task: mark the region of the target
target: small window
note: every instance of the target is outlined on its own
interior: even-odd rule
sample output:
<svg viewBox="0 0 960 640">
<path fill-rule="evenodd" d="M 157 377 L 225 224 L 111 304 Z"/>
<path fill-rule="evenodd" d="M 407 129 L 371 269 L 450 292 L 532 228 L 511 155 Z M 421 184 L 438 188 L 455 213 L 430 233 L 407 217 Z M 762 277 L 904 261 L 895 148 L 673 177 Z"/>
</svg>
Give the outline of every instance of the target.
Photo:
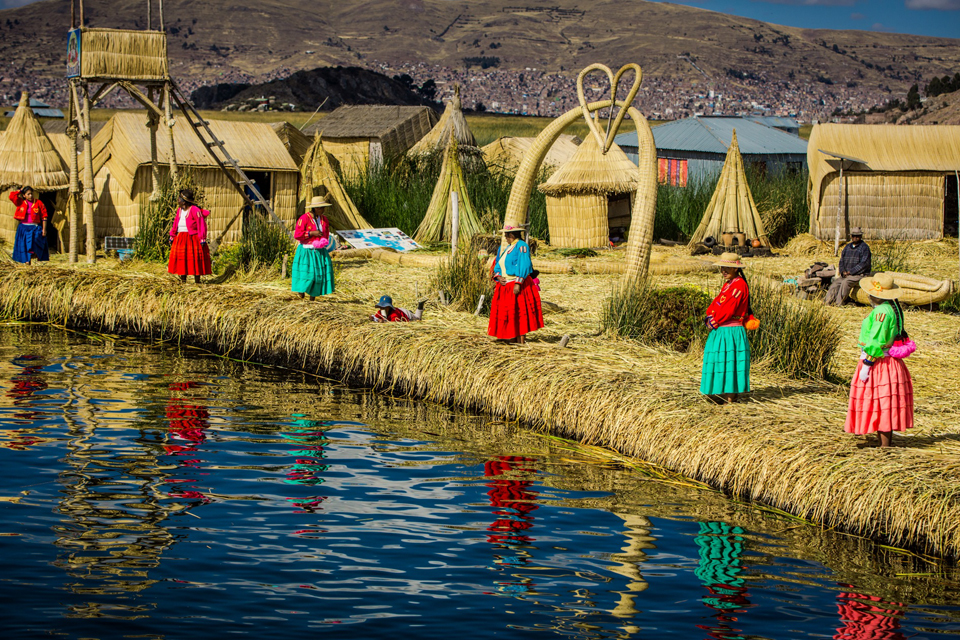
<svg viewBox="0 0 960 640">
<path fill-rule="evenodd" d="M 679 187 L 684 187 L 687 185 L 688 173 L 687 159 L 658 158 L 658 183 L 665 185 Z"/>
</svg>

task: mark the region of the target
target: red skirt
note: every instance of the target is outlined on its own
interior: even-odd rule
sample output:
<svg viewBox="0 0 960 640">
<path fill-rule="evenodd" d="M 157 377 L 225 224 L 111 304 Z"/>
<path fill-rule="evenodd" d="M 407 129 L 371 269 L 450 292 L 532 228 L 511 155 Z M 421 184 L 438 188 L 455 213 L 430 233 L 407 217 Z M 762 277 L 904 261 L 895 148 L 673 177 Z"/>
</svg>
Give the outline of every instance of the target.
<svg viewBox="0 0 960 640">
<path fill-rule="evenodd" d="M 913 427 L 914 405 L 912 379 L 903 360 L 891 357 L 881 357 L 871 368 L 870 375 L 866 383 L 859 381 L 860 370 L 865 366 L 860 359 L 851 383 L 849 406 L 845 427 L 846 432 L 861 435 L 876 432 L 904 431 Z"/>
<path fill-rule="evenodd" d="M 497 338 L 506 340 L 513 339 L 544 327 L 540 296 L 536 285 L 526 278 L 518 295 L 513 295 L 514 283 L 503 284 L 495 283 L 495 290 L 491 304 L 491 309 L 488 330 L 488 334 Z"/>
<path fill-rule="evenodd" d="M 201 243 L 197 236 L 186 232 L 179 232 L 174 239 L 169 256 L 168 273 L 179 275 L 210 275 L 212 271 L 211 259 L 208 247 L 205 243 Z"/>
</svg>

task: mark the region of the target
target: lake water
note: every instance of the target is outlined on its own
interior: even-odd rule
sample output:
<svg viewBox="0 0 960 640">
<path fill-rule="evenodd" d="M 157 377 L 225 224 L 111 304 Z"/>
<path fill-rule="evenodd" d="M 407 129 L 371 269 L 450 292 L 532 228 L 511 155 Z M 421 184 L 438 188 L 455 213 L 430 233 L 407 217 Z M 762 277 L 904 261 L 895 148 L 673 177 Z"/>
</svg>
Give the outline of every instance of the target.
<svg viewBox="0 0 960 640">
<path fill-rule="evenodd" d="M 825 638 L 889 640 L 960 637 L 960 578 L 955 566 L 916 558 L 731 502 L 714 492 L 662 482 L 540 435 L 479 416 L 345 388 L 298 372 L 231 361 L 199 351 L 27 325 L 0 326 L 0 474 L 1 626 L 5 638 L 172 638 L 255 637 L 436 638 Z"/>
</svg>

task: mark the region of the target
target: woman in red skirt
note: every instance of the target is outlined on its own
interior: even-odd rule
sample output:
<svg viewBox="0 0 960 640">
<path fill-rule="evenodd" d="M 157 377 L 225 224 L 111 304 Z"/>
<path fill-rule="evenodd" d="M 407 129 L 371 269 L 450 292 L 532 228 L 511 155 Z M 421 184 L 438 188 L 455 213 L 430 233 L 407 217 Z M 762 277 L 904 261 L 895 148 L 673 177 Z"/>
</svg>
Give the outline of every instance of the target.
<svg viewBox="0 0 960 640">
<path fill-rule="evenodd" d="M 525 334 L 544 327 L 538 284 L 532 276 L 533 270 L 529 246 L 521 237 L 524 229 L 507 225 L 502 231 L 509 245 L 499 248 L 493 269 L 493 278 L 495 282 L 495 291 L 492 299 L 488 333 L 498 339 L 521 344 L 525 342 Z"/>
<path fill-rule="evenodd" d="M 877 432 L 881 447 L 891 447 L 893 431 L 903 431 L 913 426 L 914 401 L 912 379 L 903 360 L 917 348 L 905 331 L 903 313 L 897 300 L 902 292 L 890 273 L 878 273 L 860 280 L 860 287 L 866 291 L 875 307 L 862 324 L 859 340 L 861 355 L 851 383 L 848 415 L 844 431 L 860 435 Z"/>
<path fill-rule="evenodd" d="M 194 203 L 194 192 L 190 189 L 185 189 L 180 192 L 178 199 L 178 206 L 169 235 L 172 243 L 168 265 L 168 272 L 180 276 L 181 281 L 185 283 L 188 275 L 193 275 L 196 284 L 200 284 L 202 275 L 210 275 L 212 271 L 211 259 L 207 243 L 207 229 L 205 220 L 211 213 L 207 210 L 202 209 Z"/>
</svg>

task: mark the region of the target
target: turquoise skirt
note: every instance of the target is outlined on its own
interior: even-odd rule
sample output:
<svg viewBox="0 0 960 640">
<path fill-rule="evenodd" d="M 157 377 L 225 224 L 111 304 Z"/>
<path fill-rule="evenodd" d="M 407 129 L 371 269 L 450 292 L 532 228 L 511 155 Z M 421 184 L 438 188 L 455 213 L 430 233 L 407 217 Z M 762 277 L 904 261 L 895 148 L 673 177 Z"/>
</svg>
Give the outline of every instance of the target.
<svg viewBox="0 0 960 640">
<path fill-rule="evenodd" d="M 334 292 L 334 273 L 332 261 L 326 249 L 306 249 L 301 246 L 297 246 L 292 267 L 292 292 L 303 293 L 313 297 L 331 294 Z"/>
<path fill-rule="evenodd" d="M 716 395 L 749 392 L 750 347 L 745 329 L 742 325 L 718 328 L 710 332 L 704 350 L 700 392 L 705 395 Z"/>
</svg>

